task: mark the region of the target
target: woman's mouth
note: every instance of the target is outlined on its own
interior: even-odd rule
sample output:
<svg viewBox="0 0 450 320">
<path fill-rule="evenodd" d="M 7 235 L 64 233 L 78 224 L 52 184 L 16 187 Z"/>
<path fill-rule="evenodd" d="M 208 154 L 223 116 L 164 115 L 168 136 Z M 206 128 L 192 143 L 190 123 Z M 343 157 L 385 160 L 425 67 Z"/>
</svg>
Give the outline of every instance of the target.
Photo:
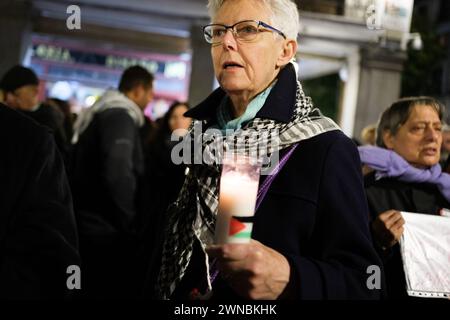
<svg viewBox="0 0 450 320">
<path fill-rule="evenodd" d="M 238 63 L 231 61 L 226 61 L 222 66 L 224 70 L 235 70 L 241 68 L 243 68 L 243 66 Z"/>
<path fill-rule="evenodd" d="M 423 149 L 423 153 L 428 156 L 434 156 L 438 153 L 438 149 L 437 148 L 433 148 L 429 147 L 430 148 L 425 148 Z"/>
</svg>

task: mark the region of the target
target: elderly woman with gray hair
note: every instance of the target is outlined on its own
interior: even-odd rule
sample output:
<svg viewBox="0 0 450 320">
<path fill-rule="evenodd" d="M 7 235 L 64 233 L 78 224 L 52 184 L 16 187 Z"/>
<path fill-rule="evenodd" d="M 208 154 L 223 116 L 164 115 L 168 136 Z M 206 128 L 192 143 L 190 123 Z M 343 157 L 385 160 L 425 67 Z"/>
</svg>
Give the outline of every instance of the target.
<svg viewBox="0 0 450 320">
<path fill-rule="evenodd" d="M 442 209 L 450 209 L 450 175 L 443 173 L 439 164 L 441 146 L 442 142 L 442 123 L 444 107 L 435 99 L 428 97 L 412 97 L 398 100 L 383 112 L 378 125 L 376 142 L 378 147 L 358 147 L 362 162 L 375 170 L 366 176 L 365 183 L 368 202 L 372 220 L 371 224 L 374 240 L 384 260 L 388 299 L 407 298 L 405 278 L 401 260 L 398 242 L 404 231 L 404 220 L 401 215 L 400 211 L 439 215 Z"/>
<path fill-rule="evenodd" d="M 246 244 L 231 244 L 213 245 L 213 235 L 218 209 L 218 193 L 221 165 L 213 163 L 190 164 L 188 174 L 177 201 L 169 210 L 160 270 L 156 286 L 157 297 L 163 299 L 236 299 L 377 299 L 381 291 L 368 284 L 368 268 L 381 263 L 373 247 L 369 229 L 368 212 L 357 150 L 352 141 L 344 135 L 332 120 L 321 115 L 302 90 L 292 61 L 297 51 L 297 36 L 299 29 L 299 17 L 295 2 L 288 0 L 209 0 L 212 23 L 203 28 L 205 39 L 210 45 L 215 74 L 220 86 L 200 104 L 185 114 L 195 120 L 189 136 L 214 128 L 227 133 L 218 140 L 237 141 L 250 132 L 265 133 L 270 147 L 262 157 L 270 158 L 279 153 L 280 160 L 277 173 L 260 177 L 260 189 L 253 224 L 252 240 Z M 202 143 L 206 153 L 211 142 L 205 138 Z M 253 140 L 247 148 L 257 147 L 261 140 Z M 237 143 L 233 152 L 240 153 L 243 147 Z"/>
</svg>

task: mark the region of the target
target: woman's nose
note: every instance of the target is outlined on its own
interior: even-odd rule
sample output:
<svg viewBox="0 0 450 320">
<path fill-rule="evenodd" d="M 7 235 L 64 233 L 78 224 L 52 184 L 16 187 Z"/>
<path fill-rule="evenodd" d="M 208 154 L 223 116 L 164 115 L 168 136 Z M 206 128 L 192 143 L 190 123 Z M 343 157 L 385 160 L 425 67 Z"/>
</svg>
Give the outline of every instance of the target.
<svg viewBox="0 0 450 320">
<path fill-rule="evenodd" d="M 441 135 L 442 134 L 441 131 L 438 130 L 432 127 L 428 127 L 430 128 L 427 131 L 427 136 L 426 134 L 427 139 L 429 139 L 433 141 L 437 141 Z"/>
<path fill-rule="evenodd" d="M 229 50 L 236 50 L 236 41 L 235 36 L 232 30 L 233 29 L 228 29 L 225 34 L 222 41 L 222 46 L 223 44 L 224 49 Z"/>
</svg>

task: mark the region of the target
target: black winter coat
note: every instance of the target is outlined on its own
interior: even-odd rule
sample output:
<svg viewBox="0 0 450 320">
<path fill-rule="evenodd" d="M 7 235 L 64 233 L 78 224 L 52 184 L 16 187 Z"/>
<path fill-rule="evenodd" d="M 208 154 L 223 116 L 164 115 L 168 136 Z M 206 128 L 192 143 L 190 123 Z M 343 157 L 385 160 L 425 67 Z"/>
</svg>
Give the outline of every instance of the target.
<svg viewBox="0 0 450 320">
<path fill-rule="evenodd" d="M 74 202 L 81 233 L 95 235 L 129 234 L 134 232 L 137 213 L 137 193 L 139 182 L 144 171 L 144 161 L 138 127 L 124 108 L 114 108 L 97 113 L 87 129 L 83 132 L 74 148 L 71 172 L 71 178 L 74 197 Z"/>
<path fill-rule="evenodd" d="M 27 111 L 21 110 L 22 113 L 31 118 L 40 124 L 50 129 L 53 133 L 55 140 L 57 146 L 62 156 L 65 163 L 69 160 L 70 154 L 70 143 L 69 139 L 66 135 L 64 128 L 64 114 L 60 110 L 56 109 L 49 105 L 45 104 L 41 104 L 37 110 L 33 111 Z"/>
<path fill-rule="evenodd" d="M 369 215 L 365 196 L 359 156 L 355 144 L 340 131 L 331 131 L 300 142 L 298 147 L 275 179 L 255 215 L 252 237 L 265 245 L 278 251 L 288 259 L 291 269 L 290 285 L 295 299 L 379 299 L 381 290 L 367 288 L 367 281 L 370 275 L 367 271 L 369 267 L 375 265 L 380 266 L 381 262 L 373 246 L 369 228 Z M 256 118 L 267 118 L 286 123 L 290 121 L 296 104 L 296 76 L 293 66 L 289 65 L 280 72 L 278 80 Z M 216 109 L 225 93 L 219 88 L 197 107 L 187 112 L 186 116 L 208 121 L 211 125 L 215 120 Z M 186 297 L 190 288 L 196 281 L 195 276 L 198 272 L 199 260 L 193 257 L 184 280 L 175 292 L 174 298 Z M 213 287 L 217 299 L 234 299 L 238 296 L 218 277 Z"/>
<path fill-rule="evenodd" d="M 0 104 L 0 214 L 0 298 L 17 299 L 64 298 L 69 292 L 66 283 L 68 277 L 67 268 L 72 265 L 80 265 L 76 227 L 73 211 L 71 195 L 61 157 L 58 152 L 53 138 L 48 129 L 39 125 L 32 120 Z"/>
<path fill-rule="evenodd" d="M 92 121 L 80 136 L 78 142 L 74 148 L 72 167 L 71 171 L 75 210 L 80 232 L 80 251 L 83 261 L 85 273 L 84 292 L 86 298 L 105 299 L 130 298 L 134 297 L 137 284 L 143 279 L 135 278 L 140 274 L 137 270 L 135 256 L 137 247 L 136 230 L 136 224 L 138 213 L 138 192 L 144 168 L 144 162 L 139 127 L 124 108 L 110 108 L 95 114 Z"/>
</svg>

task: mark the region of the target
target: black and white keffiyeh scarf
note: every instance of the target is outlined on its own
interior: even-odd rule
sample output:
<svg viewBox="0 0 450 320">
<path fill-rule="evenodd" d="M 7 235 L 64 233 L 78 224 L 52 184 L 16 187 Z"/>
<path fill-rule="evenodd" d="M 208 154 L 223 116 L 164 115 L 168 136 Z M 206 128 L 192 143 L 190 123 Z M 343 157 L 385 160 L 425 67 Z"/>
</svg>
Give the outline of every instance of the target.
<svg viewBox="0 0 450 320">
<path fill-rule="evenodd" d="M 205 281 L 208 285 L 208 290 L 212 290 L 209 275 L 209 263 L 205 248 L 213 242 L 215 223 L 218 207 L 218 191 L 221 168 L 219 164 L 220 150 L 246 154 L 256 154 L 260 157 L 270 159 L 281 150 L 299 142 L 329 131 L 340 129 L 334 121 L 322 115 L 319 110 L 313 106 L 310 97 L 305 96 L 300 83 L 297 81 L 296 98 L 296 106 L 291 119 L 287 124 L 268 119 L 256 118 L 248 123 L 241 129 L 228 136 L 223 136 L 217 132 L 209 133 L 208 129 L 199 136 L 198 131 L 202 130 L 203 121 L 194 121 L 189 133 L 186 137 L 192 142 L 196 139 L 201 139 L 202 148 L 200 157 L 204 157 L 202 164 L 196 164 L 189 165 L 189 170 L 177 201 L 168 208 L 168 222 L 165 233 L 162 257 L 162 262 L 157 284 L 156 292 L 159 299 L 169 299 L 185 274 L 193 252 L 194 241 L 198 241 L 202 249 L 206 268 Z"/>
</svg>

